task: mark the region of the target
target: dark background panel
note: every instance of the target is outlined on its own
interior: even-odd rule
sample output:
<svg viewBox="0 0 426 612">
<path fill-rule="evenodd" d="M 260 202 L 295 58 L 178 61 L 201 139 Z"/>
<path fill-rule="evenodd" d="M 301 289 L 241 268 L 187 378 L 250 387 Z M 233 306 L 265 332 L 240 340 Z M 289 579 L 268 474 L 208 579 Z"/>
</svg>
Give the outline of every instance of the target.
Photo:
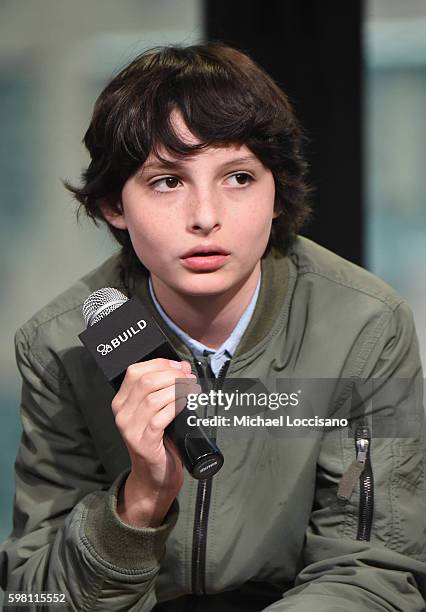
<svg viewBox="0 0 426 612">
<path fill-rule="evenodd" d="M 362 152 L 361 131 L 362 92 L 361 81 L 362 72 L 361 29 L 363 2 L 359 0 L 343 3 L 337 0 L 271 0 L 267 2 L 260 0 L 242 1 L 204 0 L 206 31 L 208 40 L 222 41 L 246 52 L 269 73 L 290 97 L 309 140 L 305 150 L 310 166 L 309 182 L 314 189 L 312 199 L 315 216 L 303 233 L 321 244 L 356 263 L 363 264 Z"/>
</svg>

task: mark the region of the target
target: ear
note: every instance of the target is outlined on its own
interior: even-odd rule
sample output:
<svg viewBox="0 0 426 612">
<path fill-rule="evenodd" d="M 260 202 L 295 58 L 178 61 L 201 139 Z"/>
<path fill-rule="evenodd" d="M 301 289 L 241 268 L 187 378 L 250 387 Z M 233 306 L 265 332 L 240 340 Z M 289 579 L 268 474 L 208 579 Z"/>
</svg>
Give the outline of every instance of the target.
<svg viewBox="0 0 426 612">
<path fill-rule="evenodd" d="M 99 206 L 103 216 L 108 223 L 114 227 L 118 229 L 127 229 L 127 225 L 124 213 L 121 202 L 118 202 L 115 206 L 105 199 L 100 202 Z"/>
<path fill-rule="evenodd" d="M 281 211 L 279 211 L 275 209 L 274 210 L 273 215 L 273 219 L 275 219 L 281 215 Z"/>
</svg>

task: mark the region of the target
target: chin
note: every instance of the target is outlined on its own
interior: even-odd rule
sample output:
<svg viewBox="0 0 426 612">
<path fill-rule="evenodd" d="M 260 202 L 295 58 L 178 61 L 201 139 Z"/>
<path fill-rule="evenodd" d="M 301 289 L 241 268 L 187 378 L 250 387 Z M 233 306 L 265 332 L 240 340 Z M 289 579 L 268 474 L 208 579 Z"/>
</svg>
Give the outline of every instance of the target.
<svg viewBox="0 0 426 612">
<path fill-rule="evenodd" d="M 176 290 L 187 295 L 196 296 L 211 296 L 223 293 L 230 289 L 230 288 L 236 284 L 229 279 L 222 278 L 224 276 L 220 276 L 216 273 L 200 273 L 195 275 L 191 278 L 184 281 L 175 287 Z"/>
</svg>

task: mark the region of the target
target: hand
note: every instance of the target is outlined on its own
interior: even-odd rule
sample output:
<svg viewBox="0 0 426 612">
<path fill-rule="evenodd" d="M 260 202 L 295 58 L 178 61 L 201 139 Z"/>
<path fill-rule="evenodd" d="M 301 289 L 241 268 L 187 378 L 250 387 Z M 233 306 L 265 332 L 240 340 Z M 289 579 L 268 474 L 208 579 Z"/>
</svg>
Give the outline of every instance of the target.
<svg viewBox="0 0 426 612">
<path fill-rule="evenodd" d="M 185 407 L 188 393 L 199 393 L 200 388 L 188 362 L 176 362 L 165 359 L 155 359 L 129 366 L 121 386 L 112 403 L 112 407 L 117 427 L 127 447 L 131 461 L 131 471 L 119 496 L 117 511 L 123 521 L 138 527 L 155 527 L 160 525 L 183 484 L 183 466 L 178 453 L 173 444 L 164 434 L 164 430 L 181 410 Z M 181 384 L 175 385 L 177 378 Z"/>
</svg>

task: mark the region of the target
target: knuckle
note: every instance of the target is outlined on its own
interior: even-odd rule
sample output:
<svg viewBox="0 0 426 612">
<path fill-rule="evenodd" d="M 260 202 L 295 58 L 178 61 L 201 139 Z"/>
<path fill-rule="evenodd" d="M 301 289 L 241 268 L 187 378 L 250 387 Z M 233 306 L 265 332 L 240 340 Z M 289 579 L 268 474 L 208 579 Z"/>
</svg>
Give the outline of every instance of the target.
<svg viewBox="0 0 426 612">
<path fill-rule="evenodd" d="M 162 367 L 168 368 L 170 367 L 169 362 L 169 360 L 165 358 L 158 358 L 154 360 L 158 363 L 158 365 Z"/>
<path fill-rule="evenodd" d="M 124 412 L 125 411 L 120 411 L 115 417 L 115 423 L 117 427 L 120 431 L 124 430 L 125 424 L 127 420 L 126 416 Z"/>
<path fill-rule="evenodd" d="M 146 376 L 142 376 L 139 381 L 141 387 L 147 389 L 149 389 L 153 387 L 153 379 L 151 375 L 144 375 Z"/>
<path fill-rule="evenodd" d="M 111 406 L 113 414 L 116 416 L 121 406 L 121 401 L 116 395 L 112 401 Z"/>
<path fill-rule="evenodd" d="M 155 398 L 153 394 L 149 394 L 145 399 L 145 405 L 148 410 L 153 410 L 157 408 L 158 404 L 158 400 Z"/>
<path fill-rule="evenodd" d="M 152 434 L 157 435 L 161 432 L 163 431 L 163 427 L 160 421 L 156 419 L 151 419 L 151 420 L 148 425 L 149 430 Z"/>
<path fill-rule="evenodd" d="M 137 380 L 140 377 L 139 364 L 132 364 L 127 368 L 126 373 L 126 377 L 131 381 Z"/>
</svg>

